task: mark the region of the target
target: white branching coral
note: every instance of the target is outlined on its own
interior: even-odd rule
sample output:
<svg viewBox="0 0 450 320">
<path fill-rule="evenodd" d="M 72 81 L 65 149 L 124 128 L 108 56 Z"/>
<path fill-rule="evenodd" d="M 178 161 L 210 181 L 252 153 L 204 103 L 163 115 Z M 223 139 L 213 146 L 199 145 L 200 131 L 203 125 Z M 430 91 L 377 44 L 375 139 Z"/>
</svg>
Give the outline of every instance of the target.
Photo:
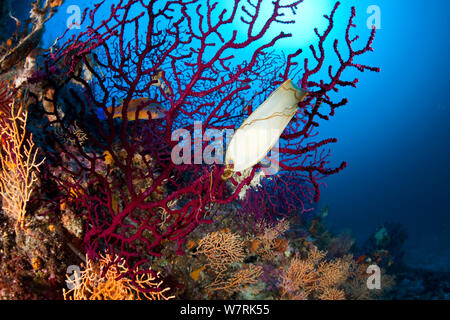
<svg viewBox="0 0 450 320">
<path fill-rule="evenodd" d="M 44 160 L 40 162 L 37 161 L 38 150 L 35 146 L 31 135 L 27 138 L 26 128 L 27 115 L 27 111 L 23 109 L 21 105 L 16 108 L 14 103 L 11 108 L 11 118 L 2 120 L 2 125 L 0 129 L 0 134 L 2 146 L 0 154 L 0 163 L 1 167 L 0 176 L 0 194 L 2 198 L 2 207 L 8 216 L 16 221 L 16 225 L 23 228 L 24 224 L 27 204 L 31 196 L 37 177 L 37 173 L 41 164 Z"/>
</svg>

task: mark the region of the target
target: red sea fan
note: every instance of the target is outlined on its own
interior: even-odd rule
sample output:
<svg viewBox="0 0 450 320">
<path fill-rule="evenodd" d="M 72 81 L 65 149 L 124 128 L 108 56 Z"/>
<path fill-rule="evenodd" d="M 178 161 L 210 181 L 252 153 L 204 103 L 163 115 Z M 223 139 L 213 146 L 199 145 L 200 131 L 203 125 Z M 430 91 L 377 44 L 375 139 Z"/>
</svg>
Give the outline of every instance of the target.
<svg viewBox="0 0 450 320">
<path fill-rule="evenodd" d="M 177 129 L 195 132 L 194 120 L 202 122 L 201 135 L 208 129 L 224 130 L 236 128 L 244 116 L 256 106 L 255 101 L 264 100 L 276 86 L 288 79 L 295 71 L 302 49 L 280 60 L 267 52 L 280 40 L 291 35 L 282 33 L 253 50 L 248 60 L 239 58 L 255 44 L 261 42 L 271 26 L 277 23 L 292 23 L 283 19 L 282 11 L 295 9 L 303 1 L 291 1 L 284 5 L 280 0 L 273 1 L 274 11 L 262 28 L 256 27 L 261 1 L 237 1 L 227 10 L 218 12 L 217 4 L 197 0 L 151 1 L 146 4 L 137 0 L 130 0 L 111 5 L 109 18 L 98 21 L 100 3 L 83 18 L 89 20 L 87 30 L 69 39 L 52 53 L 47 68 L 53 72 L 64 72 L 65 80 L 52 83 L 54 95 L 46 99 L 46 103 L 62 105 L 66 112 L 58 112 L 56 107 L 49 108 L 54 125 L 66 139 L 55 143 L 61 160 L 53 178 L 59 181 L 62 193 L 61 202 L 73 202 L 86 221 L 85 246 L 91 256 L 108 249 L 126 259 L 161 255 L 162 247 L 171 242 L 177 242 L 177 253 L 182 254 L 182 246 L 188 234 L 202 223 L 211 223 L 211 213 L 217 205 L 225 205 L 237 200 L 243 188 L 251 184 L 259 167 L 244 175 L 224 179 L 227 168 L 219 163 L 210 164 L 174 163 L 171 159 L 171 150 L 176 144 L 171 137 Z M 304 59 L 304 73 L 297 82 L 311 93 L 300 105 L 300 110 L 282 138 L 280 149 L 282 174 L 263 181 L 260 189 L 268 198 L 265 203 L 270 204 L 274 195 L 285 196 L 288 202 L 294 199 L 285 193 L 296 188 L 301 192 L 292 195 L 298 203 L 318 201 L 320 180 L 343 169 L 346 163 L 336 168 L 326 168 L 328 152 L 321 148 L 337 139 L 311 142 L 318 119 L 327 119 L 347 101 L 333 102 L 329 93 L 337 91 L 339 86 L 356 86 L 357 80 L 345 81 L 340 79 L 344 70 L 353 67 L 361 71 L 377 69 L 357 64 L 354 60 L 358 56 L 372 50 L 373 31 L 366 46 L 360 50 L 353 49 L 355 39 L 349 38 L 355 14 L 354 8 L 344 37 L 350 52 L 347 59 L 337 50 L 337 39 L 334 48 L 340 62 L 336 71 L 329 67 L 329 80 L 312 81 L 312 77 L 325 67 L 325 42 L 334 26 L 334 19 L 339 3 L 328 18 L 330 24 L 322 35 L 316 30 L 319 40 L 317 48 L 311 47 L 316 64 L 312 66 Z M 140 98 L 147 98 L 164 110 L 165 118 L 140 120 L 139 115 L 146 105 L 137 106 L 134 119 L 128 119 L 130 104 Z M 240 18 L 238 10 L 245 2 L 242 21 L 254 30 L 238 41 L 236 31 L 226 37 L 224 30 Z M 192 157 L 205 150 L 207 142 L 202 141 Z M 332 108 L 328 116 L 322 109 L 325 104 Z M 121 107 L 122 117 L 116 119 L 116 109 Z M 307 211 L 306 206 L 291 205 L 289 209 L 300 208 Z M 76 122 L 67 115 L 71 111 L 75 114 Z"/>
</svg>

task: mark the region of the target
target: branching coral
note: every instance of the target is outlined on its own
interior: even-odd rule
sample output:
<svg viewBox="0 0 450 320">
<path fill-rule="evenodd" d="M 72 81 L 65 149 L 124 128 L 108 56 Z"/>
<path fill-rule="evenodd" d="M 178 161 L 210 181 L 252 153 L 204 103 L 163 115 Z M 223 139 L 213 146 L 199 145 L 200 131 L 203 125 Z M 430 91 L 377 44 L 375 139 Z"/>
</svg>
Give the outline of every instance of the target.
<svg viewBox="0 0 450 320">
<path fill-rule="evenodd" d="M 162 243 L 177 242 L 177 254 L 182 254 L 186 237 L 201 223 L 211 223 L 210 208 L 214 205 L 225 205 L 237 200 L 243 189 L 252 182 L 262 166 L 256 165 L 249 174 L 238 179 L 222 179 L 227 168 L 219 163 L 203 164 L 197 159 L 206 150 L 208 141 L 200 141 L 200 148 L 182 164 L 171 162 L 171 151 L 176 144 L 171 137 L 178 128 L 195 132 L 194 121 L 202 121 L 201 135 L 208 129 L 223 131 L 236 128 L 244 117 L 278 85 L 296 74 L 302 49 L 282 59 L 268 53 L 279 40 L 291 36 L 282 32 L 266 43 L 264 36 L 276 23 L 293 23 L 283 18 L 285 12 L 295 9 L 302 1 L 274 1 L 272 14 L 259 29 L 261 1 L 235 1 L 228 9 L 221 11 L 209 1 L 151 1 L 123 0 L 111 5 L 109 18 L 97 20 L 101 4 L 86 12 L 83 19 L 88 29 L 68 39 L 61 38 L 51 52 L 43 76 L 47 78 L 52 95 L 44 98 L 43 104 L 51 104 L 52 108 L 40 109 L 52 121 L 45 127 L 50 131 L 48 139 L 54 141 L 58 166 L 53 177 L 59 183 L 62 195 L 54 202 L 70 196 L 70 189 L 82 190 L 82 196 L 76 199 L 76 206 L 83 208 L 87 229 L 83 240 L 90 257 L 107 248 L 128 260 L 134 259 L 139 263 L 151 256 L 161 256 Z M 334 169 L 326 167 L 328 154 L 322 147 L 337 140 L 335 138 L 312 143 L 318 119 L 328 119 L 320 105 L 327 105 L 331 108 L 330 117 L 346 100 L 334 104 L 329 93 L 338 91 L 339 87 L 356 85 L 357 80 L 345 81 L 341 79 L 343 71 L 349 68 L 377 71 L 378 69 L 357 64 L 354 59 L 372 49 L 373 31 L 365 47 L 359 50 L 354 49 L 355 40 L 350 35 L 355 14 L 353 9 L 345 35 L 350 55 L 346 59 L 334 46 L 339 62 L 337 72 L 329 67 L 330 82 L 312 80 L 325 66 L 325 42 L 334 26 L 334 17 L 338 8 L 338 2 L 328 18 L 329 25 L 323 34 L 317 33 L 319 40 L 317 47 L 310 47 L 317 64 L 313 68 L 308 60 L 304 60 L 304 74 L 294 81 L 310 93 L 282 138 L 280 148 L 282 172 L 271 180 L 263 178 L 256 187 L 258 195 L 253 207 L 267 215 L 310 210 L 312 202 L 319 199 L 320 179 L 344 169 L 345 163 Z M 250 31 L 238 40 L 238 32 L 226 32 L 242 15 L 246 15 L 243 21 Z M 158 108 L 165 116 L 160 119 L 139 116 L 151 105 Z M 241 58 L 256 45 L 247 59 Z M 81 141 L 75 131 L 81 134 L 88 143 Z M 240 11 L 244 2 L 249 6 Z M 145 36 L 141 36 L 140 30 L 145 30 Z"/>
<path fill-rule="evenodd" d="M 5 83 L 0 83 L 0 118 L 3 119 L 9 117 L 11 108 L 11 93 L 8 87 Z"/>
<path fill-rule="evenodd" d="M 80 257 L 78 241 L 83 237 L 87 257 L 84 271 L 67 282 L 73 288 L 63 292 L 65 299 L 170 299 L 169 288 L 164 288 L 159 274 L 138 266 L 160 263 L 170 269 L 165 260 L 154 257 L 182 255 L 186 239 L 199 225 L 212 223 L 220 207 L 230 215 L 253 212 L 261 218 L 307 212 L 319 200 L 321 180 L 344 169 L 345 163 L 329 169 L 327 145 L 338 141 L 334 138 L 315 141 L 319 120 L 328 120 L 347 100 L 334 101 L 340 87 L 355 87 L 358 80 L 343 80 L 342 75 L 348 68 L 378 72 L 377 68 L 359 64 L 355 59 L 372 50 L 375 29 L 362 49 L 355 49 L 358 37 L 351 36 L 355 17 L 353 7 L 344 37 L 348 52 L 347 57 L 338 48 L 338 40 L 332 47 L 337 58 L 337 67 L 327 66 L 328 52 L 325 48 L 334 27 L 339 1 L 327 18 L 328 25 L 322 34 L 317 29 L 318 43 L 310 48 L 313 58 L 300 61 L 302 49 L 283 57 L 271 52 L 281 39 L 292 36 L 283 32 L 269 40 L 265 37 L 276 23 L 289 24 L 284 13 L 294 11 L 303 0 L 271 1 L 273 11 L 260 26 L 262 0 L 236 0 L 225 10 L 208 0 L 182 0 L 164 1 L 116 0 L 105 19 L 98 19 L 103 2 L 84 12 L 83 21 L 87 28 L 70 38 L 63 35 L 48 52 L 43 65 L 35 58 L 45 22 L 53 15 L 61 0 L 37 0 L 31 5 L 31 31 L 26 27 L 23 35 L 16 34 L 0 51 L 0 77 L 11 77 L 10 70 L 17 70 L 14 83 L 27 105 L 31 100 L 34 120 L 30 121 L 25 103 L 11 105 L 8 91 L 0 91 L 1 135 L 2 144 L 0 181 L 3 209 L 17 226 L 24 227 L 27 207 L 40 165 L 30 129 L 39 134 L 41 144 L 48 156 L 41 183 L 56 187 L 39 198 L 48 214 L 39 221 L 52 220 L 45 232 L 25 232 L 16 236 L 16 244 L 23 243 L 36 274 L 46 267 L 47 250 L 39 250 L 39 241 L 48 232 L 61 239 L 76 237 L 78 247 L 69 242 L 68 246 Z M 285 298 L 343 299 L 347 297 L 348 279 L 360 284 L 362 278 L 353 269 L 352 260 L 347 257 L 330 260 L 314 247 L 303 260 L 300 255 L 285 237 L 289 226 L 287 218 L 274 223 L 273 219 L 256 234 L 245 239 L 230 231 L 212 232 L 200 237 L 194 256 L 205 264 L 190 273 L 192 281 L 209 280 L 202 288 L 209 295 L 232 295 L 249 285 L 255 293 L 264 286 Z M 206 162 L 202 155 L 211 150 L 206 132 L 213 129 L 224 134 L 238 126 L 278 85 L 290 78 L 309 93 L 283 135 L 276 151 L 280 154 L 279 175 L 268 177 L 261 163 L 246 171 L 232 174 L 220 161 Z M 178 129 L 194 135 L 193 153 L 190 145 L 181 163 L 173 160 Z M 248 33 L 228 32 L 238 20 L 248 27 Z M 262 282 L 279 275 L 279 291 L 275 283 Z M 249 238 L 254 244 L 249 255 L 244 244 Z M 321 79 L 322 71 L 328 68 L 328 80 Z"/>
<path fill-rule="evenodd" d="M 38 150 L 35 146 L 31 135 L 27 137 L 26 127 L 28 112 L 23 109 L 21 104 L 16 105 L 14 103 L 11 107 L 11 114 L 10 118 L 6 120 L 2 120 L 3 123 L 0 129 L 0 133 L 2 148 L 0 155 L 1 172 L 0 173 L 0 194 L 2 197 L 2 203 L 3 209 L 10 218 L 14 219 L 16 226 L 24 227 L 26 208 L 35 184 L 39 167 L 44 161 L 38 162 Z"/>
<path fill-rule="evenodd" d="M 206 266 L 215 274 L 214 280 L 208 284 L 207 288 L 213 291 L 223 291 L 230 295 L 246 285 L 256 284 L 263 273 L 262 266 L 250 265 L 237 271 L 233 271 L 233 264 L 242 264 L 243 260 L 245 256 L 244 251 L 244 241 L 234 233 L 221 231 L 222 232 L 213 232 L 208 234 L 199 241 L 196 254 L 205 256 L 208 262 Z"/>
<path fill-rule="evenodd" d="M 337 259 L 329 261 L 325 259 L 325 253 L 320 251 L 314 246 L 309 253 L 306 259 L 301 259 L 297 257 L 292 258 L 289 265 L 283 272 L 280 277 L 280 289 L 283 297 L 292 299 L 298 297 L 326 299 L 336 299 L 345 298 L 345 293 L 342 286 L 350 274 L 350 265 L 348 259 Z"/>
<path fill-rule="evenodd" d="M 325 251 L 320 250 L 313 244 L 318 241 L 311 235 L 308 241 L 298 238 L 298 233 L 286 232 L 289 228 L 287 220 L 283 219 L 275 223 L 267 223 L 263 225 L 259 232 L 248 231 L 243 239 L 239 237 L 227 228 L 220 232 L 209 233 L 200 240 L 196 246 L 194 241 L 190 240 L 190 246 L 194 259 L 189 258 L 187 263 L 193 263 L 189 279 L 195 288 L 190 289 L 191 294 L 201 294 L 195 298 L 203 297 L 259 299 L 269 298 L 297 300 L 317 300 L 370 299 L 378 297 L 389 290 L 392 285 L 392 278 L 383 271 L 383 290 L 370 290 L 367 286 L 367 266 L 355 260 L 349 251 L 338 257 L 332 257 Z M 230 220 L 228 226 L 235 229 L 239 223 Z M 235 251 L 240 253 L 235 260 L 228 257 L 236 257 Z"/>
<path fill-rule="evenodd" d="M 68 300 L 139 300 L 143 299 L 154 300 L 166 300 L 174 298 L 173 296 L 168 296 L 167 293 L 170 289 L 161 287 L 162 281 L 157 280 L 159 274 L 152 271 L 146 272 L 139 271 L 134 280 L 127 278 L 130 270 L 126 267 L 125 262 L 110 255 L 102 256 L 97 264 L 87 258 L 86 266 L 81 274 L 75 273 L 72 279 L 68 277 L 67 284 L 72 288 L 68 290 L 64 290 L 64 298 Z"/>
<path fill-rule="evenodd" d="M 244 257 L 243 242 L 236 234 L 223 232 L 213 232 L 208 234 L 199 241 L 196 254 L 203 254 L 207 259 L 208 263 L 208 267 L 218 273 L 220 273 L 226 270 L 230 264 L 241 262 Z"/>
<path fill-rule="evenodd" d="M 214 291 L 223 291 L 229 294 L 231 294 L 243 288 L 244 286 L 251 285 L 258 283 L 263 273 L 262 266 L 251 265 L 231 274 L 228 278 L 221 276 L 216 278 L 208 287 L 210 289 Z"/>
<path fill-rule="evenodd" d="M 337 288 L 328 287 L 323 290 L 319 297 L 320 300 L 345 300 L 345 294 L 343 290 L 335 289 Z"/>
<path fill-rule="evenodd" d="M 358 263 L 353 260 L 348 260 L 349 264 L 349 276 L 347 280 L 343 285 L 346 295 L 348 299 L 357 300 L 366 300 L 375 299 L 381 297 L 388 292 L 393 288 L 395 284 L 395 280 L 394 276 L 387 274 L 385 270 L 381 268 L 381 289 L 373 290 L 368 289 L 367 282 L 368 276 L 367 269 L 369 264 L 363 263 Z"/>
<path fill-rule="evenodd" d="M 308 234 L 308 222 L 301 226 L 296 225 L 288 231 L 290 223 L 284 218 L 275 223 L 266 223 L 246 232 L 239 237 L 230 230 L 241 230 L 241 221 L 232 218 L 222 220 L 220 226 L 225 227 L 220 233 L 230 239 L 238 239 L 238 241 L 221 240 L 217 232 L 211 231 L 198 240 L 196 236 L 204 234 L 205 230 L 200 229 L 214 230 L 214 226 L 206 226 L 195 231 L 188 242 L 187 248 L 190 253 L 188 257 L 177 257 L 173 264 L 177 274 L 184 273 L 185 287 L 176 292 L 181 297 L 185 295 L 197 299 L 213 298 L 224 299 L 270 299 L 313 300 L 372 299 L 380 297 L 392 287 L 392 278 L 382 270 L 382 290 L 370 290 L 367 285 L 368 275 L 367 271 L 368 265 L 353 257 L 350 251 L 343 252 L 338 256 L 331 256 L 327 251 L 319 249 L 317 235 Z M 222 259 L 221 256 L 230 257 L 229 252 L 223 253 L 225 247 L 234 252 L 238 248 L 243 254 L 242 260 L 229 263 L 230 259 Z M 220 271 L 209 264 L 215 257 L 220 266 Z M 204 250 L 206 241 L 208 244 L 208 250 Z"/>
<path fill-rule="evenodd" d="M 286 219 L 282 219 L 275 223 L 263 223 L 263 230 L 261 234 L 257 237 L 259 244 L 257 249 L 257 253 L 261 255 L 266 261 L 270 261 L 274 259 L 277 253 L 277 249 L 279 237 L 285 234 L 289 230 L 290 224 Z"/>
</svg>

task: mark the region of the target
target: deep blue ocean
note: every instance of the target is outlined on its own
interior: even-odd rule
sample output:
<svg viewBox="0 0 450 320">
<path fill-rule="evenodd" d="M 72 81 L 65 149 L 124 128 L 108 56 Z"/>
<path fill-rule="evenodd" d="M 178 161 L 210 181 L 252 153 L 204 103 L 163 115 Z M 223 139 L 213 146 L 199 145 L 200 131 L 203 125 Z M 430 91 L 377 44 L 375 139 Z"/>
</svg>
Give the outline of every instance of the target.
<svg viewBox="0 0 450 320">
<path fill-rule="evenodd" d="M 339 94 L 349 99 L 349 104 L 338 111 L 333 119 L 320 124 L 320 138 L 336 137 L 340 141 L 332 147 L 332 163 L 337 164 L 344 160 L 348 162 L 348 167 L 342 172 L 327 178 L 327 188 L 323 190 L 318 208 L 329 206 L 328 225 L 338 232 L 348 230 L 361 243 L 384 222 L 394 222 L 402 224 L 409 235 L 406 244 L 406 260 L 413 265 L 435 269 L 450 268 L 450 98 L 449 93 L 450 55 L 450 21 L 448 17 L 450 2 L 446 0 L 418 1 L 395 0 L 342 0 L 342 5 L 337 13 L 338 28 L 334 36 L 342 37 L 350 12 L 350 6 L 356 6 L 358 26 L 356 30 L 364 41 L 370 32 L 366 24 L 373 12 L 366 10 L 373 4 L 380 9 L 380 26 L 373 46 L 376 50 L 359 61 L 381 67 L 381 74 L 369 73 L 357 74 L 360 81 L 357 89 L 342 90 Z M 330 12 L 335 1 L 327 0 L 306 0 L 298 7 L 297 23 L 288 27 L 284 27 L 284 31 L 293 33 L 292 39 L 277 46 L 276 50 L 288 53 L 298 47 L 304 47 L 306 52 L 309 44 L 315 41 L 313 28 L 318 27 L 321 31 L 326 24 L 322 16 Z M 64 31 L 68 14 L 65 9 L 71 5 L 85 6 L 91 1 L 67 0 L 55 18 L 48 23 L 44 41 L 49 45 Z M 347 73 L 347 77 L 352 78 L 355 74 Z"/>
</svg>

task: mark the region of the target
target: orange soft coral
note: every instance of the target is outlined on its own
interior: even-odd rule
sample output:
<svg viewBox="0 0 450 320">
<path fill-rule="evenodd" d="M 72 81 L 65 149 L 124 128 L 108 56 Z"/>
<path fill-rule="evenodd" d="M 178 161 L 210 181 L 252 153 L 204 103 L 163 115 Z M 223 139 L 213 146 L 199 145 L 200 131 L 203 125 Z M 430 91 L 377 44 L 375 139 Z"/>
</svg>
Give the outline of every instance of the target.
<svg viewBox="0 0 450 320">
<path fill-rule="evenodd" d="M 62 291 L 66 300 L 141 300 L 145 299 L 152 300 L 167 300 L 175 297 L 166 295 L 170 288 L 161 288 L 162 281 L 157 281 L 158 273 L 156 277 L 151 273 L 145 273 L 138 275 L 134 282 L 125 276 L 130 272 L 122 259 L 117 259 L 110 255 L 102 256 L 97 264 L 86 258 L 86 268 L 79 274 L 75 273 L 74 278 L 68 278 L 67 283 L 71 289 Z M 143 292 L 136 287 L 147 288 L 152 288 L 156 290 L 149 292 Z"/>
<path fill-rule="evenodd" d="M 231 294 L 235 292 L 242 288 L 243 286 L 256 284 L 259 280 L 263 273 L 262 267 L 260 266 L 251 265 L 231 274 L 229 278 L 218 277 L 207 287 L 214 291 L 221 290 Z"/>
<path fill-rule="evenodd" d="M 252 265 L 248 266 L 243 266 L 239 271 L 234 271 L 233 264 L 242 264 L 245 256 L 244 251 L 244 241 L 237 235 L 228 231 L 213 232 L 208 234 L 199 241 L 197 253 L 205 256 L 207 260 L 207 266 L 215 275 L 215 279 L 206 287 L 213 291 L 222 291 L 226 293 L 231 294 L 237 291 L 247 285 L 252 285 L 258 282 L 263 273 L 261 266 Z"/>
<path fill-rule="evenodd" d="M 348 259 L 336 259 L 329 261 L 325 259 L 325 252 L 320 251 L 314 246 L 304 260 L 297 257 L 292 258 L 290 263 L 287 268 L 283 271 L 280 277 L 280 290 L 283 298 L 292 299 L 299 296 L 310 298 L 327 299 L 344 299 L 345 295 L 341 287 L 350 275 L 350 265 Z"/>
<path fill-rule="evenodd" d="M 206 256 L 208 263 L 208 267 L 214 271 L 220 273 L 226 270 L 230 264 L 240 262 L 244 257 L 244 241 L 237 235 L 233 233 L 219 232 L 212 232 L 203 237 L 199 242 L 197 250 L 197 254 L 202 254 Z"/>
</svg>

